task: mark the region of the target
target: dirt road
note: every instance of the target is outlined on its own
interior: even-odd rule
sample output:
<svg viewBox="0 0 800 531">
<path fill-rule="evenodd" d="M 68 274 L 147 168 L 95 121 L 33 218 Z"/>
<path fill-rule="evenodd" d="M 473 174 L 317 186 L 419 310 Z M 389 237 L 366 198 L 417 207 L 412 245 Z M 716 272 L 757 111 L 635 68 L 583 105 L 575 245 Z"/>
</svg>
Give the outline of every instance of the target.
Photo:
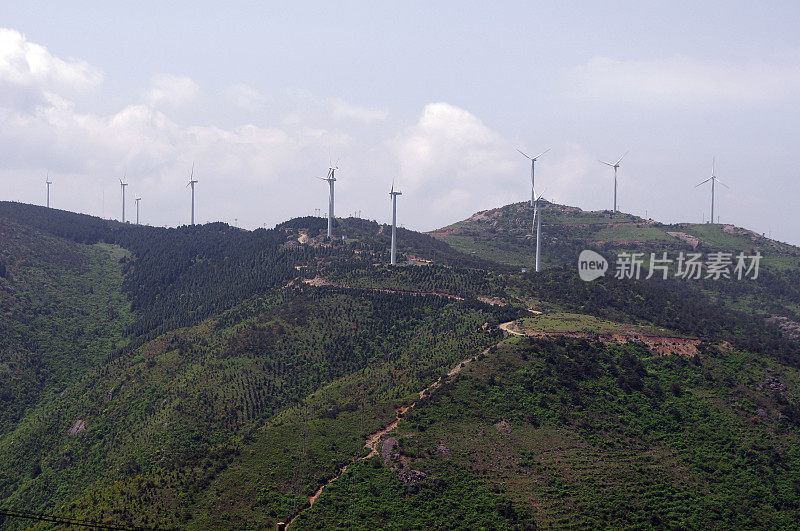
<svg viewBox="0 0 800 531">
<path fill-rule="evenodd" d="M 400 421 L 405 414 L 416 406 L 418 402 L 414 402 L 409 405 L 397 407 L 395 410 L 396 415 L 394 420 L 379 430 L 371 434 L 366 438 L 364 446 L 370 450 L 369 454 L 354 461 L 342 467 L 338 475 L 330 479 L 316 491 L 313 495 L 309 497 L 309 506 L 301 510 L 290 519 L 287 528 L 306 510 L 311 508 L 322 493 L 329 485 L 337 480 L 356 462 L 373 457 L 379 453 L 379 445 L 384 436 L 396 429 Z M 451 378 L 456 375 L 470 363 L 477 360 L 479 356 L 475 355 L 468 358 L 460 362 L 448 371 L 446 378 Z M 441 386 L 445 377 L 441 377 L 433 383 L 418 393 L 421 401 Z M 489 354 L 491 347 L 483 351 L 483 355 Z M 504 325 L 509 325 L 512 323 L 504 323 L 499 327 L 503 328 Z"/>
</svg>

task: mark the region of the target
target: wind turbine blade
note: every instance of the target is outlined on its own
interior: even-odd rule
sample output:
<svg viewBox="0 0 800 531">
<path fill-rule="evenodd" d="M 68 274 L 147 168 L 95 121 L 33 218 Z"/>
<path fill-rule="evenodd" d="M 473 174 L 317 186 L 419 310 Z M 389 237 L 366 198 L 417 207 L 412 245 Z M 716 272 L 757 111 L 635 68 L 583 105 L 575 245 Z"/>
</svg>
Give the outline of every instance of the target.
<svg viewBox="0 0 800 531">
<path fill-rule="evenodd" d="M 534 160 L 531 157 L 519 149 L 516 149 L 516 150 L 528 159 L 530 160 Z"/>
<path fill-rule="evenodd" d="M 630 151 L 626 151 L 616 162 L 615 165 L 618 165 L 629 152 Z"/>
<path fill-rule="evenodd" d="M 715 157 L 712 157 L 712 170 L 711 174 L 713 178 L 715 174 Z"/>
<path fill-rule="evenodd" d="M 324 178 L 316 176 L 314 177 L 320 180 L 326 181 L 330 180 L 328 178 Z"/>
<path fill-rule="evenodd" d="M 713 177 L 716 182 L 720 184 L 721 184 L 727 188 L 731 188 L 723 182 L 718 178 L 717 177 Z"/>
<path fill-rule="evenodd" d="M 190 182 L 193 178 L 193 173 L 194 161 L 192 164 L 190 175 Z"/>
<path fill-rule="evenodd" d="M 614 164 L 612 163 L 600 160 L 598 161 L 600 162 L 611 167 L 614 167 Z"/>
<path fill-rule="evenodd" d="M 708 182 L 713 178 L 709 178 L 694 186 L 697 187 L 698 187 L 706 183 L 707 182 Z"/>
<path fill-rule="evenodd" d="M 533 156 L 533 160 L 536 160 L 543 155 L 549 151 L 550 151 L 551 148 L 547 148 L 547 149 L 534 157 Z"/>
</svg>

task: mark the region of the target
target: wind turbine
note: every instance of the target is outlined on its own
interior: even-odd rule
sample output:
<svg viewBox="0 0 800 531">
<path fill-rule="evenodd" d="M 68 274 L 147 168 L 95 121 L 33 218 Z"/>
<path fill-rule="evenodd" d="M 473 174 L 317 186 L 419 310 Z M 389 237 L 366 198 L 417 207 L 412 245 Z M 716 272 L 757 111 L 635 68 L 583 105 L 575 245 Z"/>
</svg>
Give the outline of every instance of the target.
<svg viewBox="0 0 800 531">
<path fill-rule="evenodd" d="M 135 197 L 136 209 L 136 224 L 139 225 L 139 202 L 141 201 L 141 197 L 137 197 L 136 199 Z"/>
<path fill-rule="evenodd" d="M 49 179 L 49 171 L 46 178 L 47 194 L 47 208 L 50 208 L 50 186 L 52 183 Z"/>
<path fill-rule="evenodd" d="M 715 174 L 715 158 L 712 158 L 712 168 L 711 177 L 703 181 L 695 186 L 698 187 L 710 181 L 712 184 L 711 187 L 711 223 L 714 224 L 714 213 L 715 191 L 715 183 L 718 182 L 727 188 L 730 188 L 717 178 Z"/>
<path fill-rule="evenodd" d="M 125 224 L 125 188 L 129 184 L 124 182 L 124 175 L 123 178 L 119 180 L 121 186 L 122 196 L 122 215 L 121 222 Z"/>
<path fill-rule="evenodd" d="M 318 179 L 329 182 L 329 202 L 328 219 L 327 236 L 332 238 L 332 231 L 334 215 L 334 184 L 336 180 L 335 175 L 335 171 L 339 169 L 338 165 L 331 165 L 325 178 L 318 177 Z"/>
<path fill-rule="evenodd" d="M 190 174 L 190 179 L 188 183 L 187 182 L 187 187 L 191 186 L 191 225 L 195 224 L 194 220 L 195 200 L 195 185 L 198 181 L 193 179 L 193 170 L 194 164 L 193 162 Z"/>
<path fill-rule="evenodd" d="M 617 171 L 623 158 L 629 153 L 625 152 L 616 162 L 612 163 L 600 160 L 600 162 L 613 168 L 614 170 L 614 195 L 613 214 L 617 214 Z"/>
<path fill-rule="evenodd" d="M 391 190 L 389 194 L 391 198 L 392 202 L 392 221 L 391 244 L 391 265 L 396 265 L 396 200 L 398 195 L 402 195 L 402 192 L 394 190 L 394 183 L 393 181 Z"/>
<path fill-rule="evenodd" d="M 535 182 L 534 177 L 535 162 L 543 155 L 548 152 L 551 148 L 547 148 L 547 149 L 534 157 L 531 157 L 522 151 L 517 149 L 518 152 L 531 161 L 531 206 L 534 207 L 535 200 L 534 193 Z M 535 217 L 532 226 L 532 232 L 533 232 L 535 224 Z"/>
<path fill-rule="evenodd" d="M 539 273 L 540 267 L 540 250 L 541 228 L 541 220 L 542 216 L 539 212 L 539 201 L 542 197 L 543 193 L 534 197 L 534 213 L 533 222 L 536 227 L 536 243 L 535 266 L 535 271 Z M 537 214 L 538 216 L 538 225 L 537 222 Z"/>
</svg>

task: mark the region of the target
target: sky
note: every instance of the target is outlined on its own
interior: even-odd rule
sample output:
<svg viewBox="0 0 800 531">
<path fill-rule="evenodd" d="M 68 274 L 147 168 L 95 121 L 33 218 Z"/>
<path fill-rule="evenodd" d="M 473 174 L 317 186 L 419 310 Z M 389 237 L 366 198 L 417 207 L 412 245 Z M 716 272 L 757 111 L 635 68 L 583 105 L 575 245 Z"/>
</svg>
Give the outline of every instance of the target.
<svg viewBox="0 0 800 531">
<path fill-rule="evenodd" d="M 315 179 L 326 175 L 330 161 L 337 164 L 336 215 L 389 221 L 389 187 L 399 186 L 398 221 L 408 229 L 433 230 L 487 209 L 530 198 L 530 164 L 516 149 L 533 154 L 552 148 L 536 165 L 537 188 L 548 200 L 592 210 L 612 208 L 614 171 L 597 160 L 615 160 L 628 151 L 619 171 L 619 209 L 665 222 L 701 222 L 710 216 L 710 185 L 694 186 L 710 176 L 713 157 L 718 178 L 729 187 L 718 186 L 715 212 L 721 220 L 800 245 L 800 166 L 797 162 L 800 139 L 800 4 L 789 2 L 587 2 L 478 1 L 196 2 L 7 2 L 0 6 L 0 199 L 44 204 L 49 173 L 53 207 L 119 219 L 121 212 L 120 177 L 127 179 L 127 219 L 135 219 L 134 197 L 140 197 L 142 223 L 173 226 L 190 222 L 189 172 L 194 164 L 197 222 L 221 221 L 252 229 L 327 210 L 327 184 Z"/>
</svg>

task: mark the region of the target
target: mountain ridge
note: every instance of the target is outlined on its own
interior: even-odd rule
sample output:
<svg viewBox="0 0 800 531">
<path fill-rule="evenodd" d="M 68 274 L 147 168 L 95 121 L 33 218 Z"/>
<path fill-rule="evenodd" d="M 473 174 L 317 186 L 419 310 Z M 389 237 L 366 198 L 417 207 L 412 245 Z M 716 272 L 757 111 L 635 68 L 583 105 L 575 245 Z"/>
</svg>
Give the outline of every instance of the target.
<svg viewBox="0 0 800 531">
<path fill-rule="evenodd" d="M 800 305 L 794 255 L 770 256 L 756 281 L 578 279 L 574 250 L 588 243 L 606 255 L 638 248 L 623 238 L 633 230 L 666 233 L 662 227 L 613 227 L 611 244 L 587 237 L 609 229 L 606 217 L 569 209 L 554 217 L 560 231 L 546 232 L 556 262 L 540 273 L 523 273 L 513 260 L 531 250 L 524 203 L 461 223 L 486 256 L 473 257 L 427 235 L 401 230 L 398 247 L 407 264 L 388 267 L 388 239 L 378 223 L 348 218 L 337 220 L 336 229 L 347 238 L 325 239 L 322 218 L 296 218 L 269 230 L 244 231 L 220 224 L 172 229 L 138 227 L 35 207 L 0 203 L 0 223 L 16 223 L 27 232 L 17 244 L 0 238 L 0 254 L 26 245 L 35 261 L 10 260 L 0 293 L 38 263 L 48 266 L 73 252 L 98 252 L 119 274 L 107 288 L 123 297 L 131 318 L 113 352 L 98 357 L 68 382 L 45 393 L 0 440 L 0 509 L 29 509 L 72 518 L 131 526 L 206 528 L 267 527 L 295 518 L 292 528 L 335 526 L 375 527 L 392 518 L 400 527 L 480 525 L 514 528 L 576 524 L 588 526 L 728 525 L 753 515 L 786 523 L 800 515 L 800 491 L 792 484 L 800 453 L 800 342 L 782 323 L 797 323 Z M 771 477 L 782 486 L 766 507 L 745 496 L 742 484 L 769 493 Z M 665 235 L 645 249 L 691 249 L 689 242 Z M 31 316 L 51 305 L 70 307 L 51 295 L 31 302 Z M 721 232 L 723 245 L 746 237 L 711 228 L 709 248 Z M 684 339 L 691 348 L 656 344 L 655 337 Z M 73 304 L 105 306 L 82 298 L 80 289 L 68 298 Z M 103 272 L 97 263 L 80 259 L 90 277 Z M 657 500 L 651 507 L 637 502 L 631 492 Z M 14 349 L 0 349 L 0 369 L 9 358 Z M 20 520 L 6 518 L 0 525 L 21 528 Z M 100 337 L 114 332 L 99 321 Z M 609 466 L 586 465 L 599 458 Z"/>
</svg>

